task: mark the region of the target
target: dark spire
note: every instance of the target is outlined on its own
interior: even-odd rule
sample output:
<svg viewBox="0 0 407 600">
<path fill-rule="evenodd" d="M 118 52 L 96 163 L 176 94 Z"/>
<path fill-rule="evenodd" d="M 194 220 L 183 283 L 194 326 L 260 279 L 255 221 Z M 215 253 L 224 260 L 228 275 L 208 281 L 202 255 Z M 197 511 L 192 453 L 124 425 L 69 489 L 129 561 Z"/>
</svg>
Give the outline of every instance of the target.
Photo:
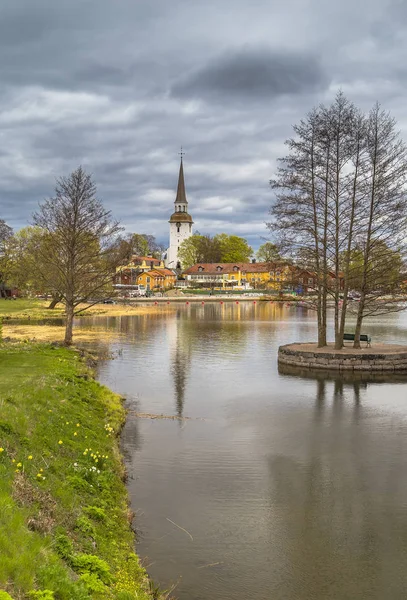
<svg viewBox="0 0 407 600">
<path fill-rule="evenodd" d="M 181 151 L 181 158 L 179 174 L 177 193 L 175 201 L 175 204 L 179 203 L 183 203 L 187 204 L 184 179 L 183 167 L 182 150 Z"/>
</svg>

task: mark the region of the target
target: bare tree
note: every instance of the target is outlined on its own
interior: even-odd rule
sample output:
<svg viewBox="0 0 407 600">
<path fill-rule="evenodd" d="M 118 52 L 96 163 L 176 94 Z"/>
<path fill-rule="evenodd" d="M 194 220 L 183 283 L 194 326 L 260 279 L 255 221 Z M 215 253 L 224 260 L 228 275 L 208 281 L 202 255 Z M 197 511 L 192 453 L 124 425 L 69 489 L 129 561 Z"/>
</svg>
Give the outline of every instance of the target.
<svg viewBox="0 0 407 600">
<path fill-rule="evenodd" d="M 289 155 L 281 159 L 277 177 L 271 183 L 276 193 L 276 201 L 271 210 L 272 221 L 267 226 L 276 233 L 282 248 L 296 256 L 306 257 L 307 269 L 312 271 L 316 278 L 316 307 L 318 322 L 318 346 L 326 345 L 328 303 L 333 302 L 335 343 L 337 349 L 342 348 L 348 305 L 348 293 L 355 276 L 355 265 L 359 273 L 361 300 L 359 305 L 354 345 L 358 347 L 363 317 L 399 309 L 395 301 L 378 301 L 386 293 L 394 296 L 400 278 L 394 275 L 394 264 L 400 265 L 405 253 L 406 210 L 405 191 L 407 164 L 407 152 L 396 131 L 394 120 L 377 105 L 366 118 L 340 91 L 331 106 L 314 109 L 294 130 L 297 138 L 288 140 Z M 357 266 L 353 258 L 359 249 L 362 257 Z"/>
<path fill-rule="evenodd" d="M 395 252 L 404 257 L 406 246 L 407 208 L 406 186 L 407 172 L 407 148 L 396 128 L 396 121 L 376 103 L 368 116 L 366 130 L 366 159 L 364 167 L 365 186 L 357 237 L 358 244 L 363 250 L 360 297 L 357 316 L 354 347 L 360 348 L 360 335 L 364 316 L 400 309 L 397 304 L 384 301 L 378 302 L 379 297 L 389 292 L 389 281 L 385 274 L 391 272 L 389 266 Z M 383 245 L 390 250 L 385 252 Z"/>
<path fill-rule="evenodd" d="M 65 345 L 70 345 L 72 341 L 74 316 L 86 309 L 81 304 L 86 302 L 95 303 L 110 293 L 114 269 L 121 261 L 121 255 L 117 250 L 116 237 L 121 228 L 96 197 L 96 187 L 91 176 L 81 166 L 68 176 L 58 179 L 54 196 L 43 203 L 33 217 L 33 224 L 42 229 L 43 235 L 37 250 L 39 258 L 38 264 L 43 280 L 59 294 L 66 309 Z"/>
</svg>

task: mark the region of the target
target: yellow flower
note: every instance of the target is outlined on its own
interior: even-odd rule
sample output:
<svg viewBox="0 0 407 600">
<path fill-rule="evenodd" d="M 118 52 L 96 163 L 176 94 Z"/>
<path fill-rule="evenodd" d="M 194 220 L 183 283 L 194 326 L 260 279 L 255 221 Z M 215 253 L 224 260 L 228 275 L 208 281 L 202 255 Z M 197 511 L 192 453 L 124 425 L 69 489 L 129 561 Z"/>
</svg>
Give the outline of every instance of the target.
<svg viewBox="0 0 407 600">
<path fill-rule="evenodd" d="M 76 427 L 80 427 L 80 424 L 78 423 L 77 422 Z"/>
<path fill-rule="evenodd" d="M 28 460 L 32 460 L 33 458 L 32 454 L 31 456 L 30 454 L 28 457 Z"/>
<path fill-rule="evenodd" d="M 77 432 L 74 432 L 74 436 L 77 436 Z"/>
<path fill-rule="evenodd" d="M 38 473 L 37 476 L 39 478 L 43 477 L 42 476 L 41 473 Z"/>
<path fill-rule="evenodd" d="M 22 467 L 22 463 L 20 462 L 18 463 L 17 464 L 17 468 Z"/>
<path fill-rule="evenodd" d="M 15 463 L 15 459 L 12 459 L 12 463 Z"/>
<path fill-rule="evenodd" d="M 4 448 L 0 447 L 0 453 L 4 452 Z"/>
<path fill-rule="evenodd" d="M 18 473 L 20 472 L 19 469 L 16 469 L 15 472 Z"/>
<path fill-rule="evenodd" d="M 70 424 L 68 423 L 70 422 L 66 422 L 66 425 Z"/>
<path fill-rule="evenodd" d="M 63 443 L 62 439 L 61 441 L 60 439 L 58 442 L 59 445 L 62 445 Z"/>
<path fill-rule="evenodd" d="M 50 409 L 47 411 L 51 413 L 53 411 Z"/>
<path fill-rule="evenodd" d="M 44 472 L 43 471 L 43 468 L 40 468 L 40 473 Z"/>
</svg>

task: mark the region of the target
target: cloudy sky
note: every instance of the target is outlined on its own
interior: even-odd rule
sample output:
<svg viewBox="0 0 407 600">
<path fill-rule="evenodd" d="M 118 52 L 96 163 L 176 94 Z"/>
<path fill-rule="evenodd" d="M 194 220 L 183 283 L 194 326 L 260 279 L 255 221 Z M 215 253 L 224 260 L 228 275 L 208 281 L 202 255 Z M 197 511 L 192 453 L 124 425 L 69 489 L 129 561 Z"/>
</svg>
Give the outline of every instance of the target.
<svg viewBox="0 0 407 600">
<path fill-rule="evenodd" d="M 56 176 L 69 173 L 80 164 L 93 173 L 102 200 L 129 231 L 153 234 L 165 244 L 168 239 L 168 221 L 175 200 L 180 146 L 184 146 L 187 194 L 196 229 L 203 233 L 229 232 L 244 235 L 256 248 L 267 233 L 264 224 L 272 198 L 268 183 L 292 127 L 314 104 L 330 100 L 339 88 L 366 110 L 377 99 L 394 114 L 407 138 L 407 106 L 405 95 L 407 76 L 407 3 L 403 0 L 369 0 L 368 4 L 351 0 L 156 0 L 2 0 L 0 10 L 0 217 L 17 229 L 27 224 L 39 201 L 52 194 Z"/>
</svg>

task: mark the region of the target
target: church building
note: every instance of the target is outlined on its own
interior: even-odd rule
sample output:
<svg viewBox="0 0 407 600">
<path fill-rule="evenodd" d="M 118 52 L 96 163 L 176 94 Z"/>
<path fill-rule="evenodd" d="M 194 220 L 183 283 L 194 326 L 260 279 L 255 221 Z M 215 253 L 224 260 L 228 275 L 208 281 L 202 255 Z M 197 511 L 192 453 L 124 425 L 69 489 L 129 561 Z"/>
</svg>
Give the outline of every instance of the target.
<svg viewBox="0 0 407 600">
<path fill-rule="evenodd" d="M 183 160 L 181 154 L 181 159 L 178 182 L 177 193 L 175 201 L 175 209 L 169 220 L 170 226 L 170 240 L 169 247 L 167 251 L 165 263 L 167 268 L 172 269 L 181 269 L 182 265 L 178 255 L 178 251 L 181 243 L 192 235 L 192 229 L 193 221 L 191 216 L 188 212 L 188 204 L 186 196 L 185 187 L 183 167 Z"/>
</svg>

